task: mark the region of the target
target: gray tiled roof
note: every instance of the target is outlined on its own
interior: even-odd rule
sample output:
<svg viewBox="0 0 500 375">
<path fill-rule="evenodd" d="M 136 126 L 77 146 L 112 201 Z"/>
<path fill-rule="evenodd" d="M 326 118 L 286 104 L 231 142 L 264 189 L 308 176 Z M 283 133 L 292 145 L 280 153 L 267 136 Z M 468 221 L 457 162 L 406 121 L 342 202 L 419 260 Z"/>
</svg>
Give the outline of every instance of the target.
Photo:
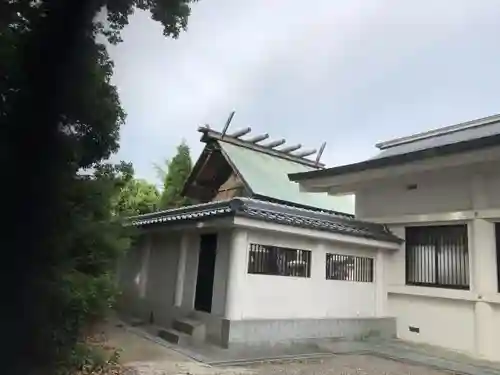
<svg viewBox="0 0 500 375">
<path fill-rule="evenodd" d="M 190 220 L 199 221 L 205 219 L 229 216 L 245 217 L 257 220 L 343 234 L 393 242 L 402 241 L 394 235 L 383 225 L 358 221 L 351 215 L 335 213 L 320 210 L 306 209 L 248 198 L 234 198 L 226 201 L 213 202 L 156 212 L 155 213 L 127 218 L 126 225 L 143 227 L 153 225 L 166 225 L 170 223 L 177 223 Z"/>
<path fill-rule="evenodd" d="M 380 143 L 376 146 L 382 151 L 374 158 L 381 158 L 398 155 L 431 148 L 482 138 L 500 134 L 500 116 L 496 115 L 485 118 L 445 127 L 411 136 Z"/>
<path fill-rule="evenodd" d="M 473 151 L 490 147 L 497 147 L 500 143 L 500 115 L 496 115 L 423 133 L 386 142 L 376 145 L 383 151 L 373 158 L 359 162 L 315 171 L 289 174 L 289 180 L 297 182 L 317 178 L 336 176 L 379 168 L 387 168 L 393 166 L 446 155 L 455 155 L 460 153 Z"/>
</svg>

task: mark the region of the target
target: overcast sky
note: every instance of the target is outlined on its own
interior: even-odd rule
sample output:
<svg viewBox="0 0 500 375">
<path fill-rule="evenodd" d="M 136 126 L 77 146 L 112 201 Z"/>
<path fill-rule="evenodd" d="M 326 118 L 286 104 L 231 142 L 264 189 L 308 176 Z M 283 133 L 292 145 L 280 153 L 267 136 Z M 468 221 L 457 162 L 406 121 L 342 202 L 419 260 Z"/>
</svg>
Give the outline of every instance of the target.
<svg viewBox="0 0 500 375">
<path fill-rule="evenodd" d="M 500 112 L 500 0 L 318 0 L 311 2 L 299 0 L 202 0 L 193 6 L 188 31 L 175 40 L 163 38 L 161 26 L 150 20 L 147 13 L 137 12 L 123 33 L 124 43 L 109 50 L 115 63 L 114 80 L 128 116 L 121 133 L 121 148 L 118 158 L 133 162 L 138 176 L 157 182 L 153 164 L 171 156 L 184 137 L 192 149 L 193 160 L 197 158 L 202 147 L 196 127 L 207 123 L 220 130 L 231 110 L 237 110 L 230 130 L 251 126 L 254 132 L 267 132 L 274 138 L 285 138 L 289 142 L 317 148 L 324 140 L 328 142 L 322 161 L 331 166 L 355 162 L 371 157 L 376 151 L 374 144 L 379 141 L 486 116 Z"/>
</svg>

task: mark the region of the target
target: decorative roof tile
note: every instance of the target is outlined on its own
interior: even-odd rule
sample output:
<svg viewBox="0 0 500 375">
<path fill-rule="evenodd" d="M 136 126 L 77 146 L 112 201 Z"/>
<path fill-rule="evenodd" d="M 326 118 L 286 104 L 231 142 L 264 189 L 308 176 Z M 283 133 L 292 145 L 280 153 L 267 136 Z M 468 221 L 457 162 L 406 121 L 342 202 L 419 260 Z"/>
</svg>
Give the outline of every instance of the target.
<svg viewBox="0 0 500 375">
<path fill-rule="evenodd" d="M 126 220 L 125 225 L 143 227 L 154 225 L 167 225 L 171 223 L 229 216 L 243 217 L 280 224 L 325 231 L 392 242 L 402 242 L 399 238 L 390 232 L 386 226 L 357 220 L 351 215 L 331 213 L 319 210 L 299 208 L 291 206 L 248 198 L 234 198 L 226 201 L 213 202 L 156 212 L 155 213 L 131 217 Z"/>
</svg>

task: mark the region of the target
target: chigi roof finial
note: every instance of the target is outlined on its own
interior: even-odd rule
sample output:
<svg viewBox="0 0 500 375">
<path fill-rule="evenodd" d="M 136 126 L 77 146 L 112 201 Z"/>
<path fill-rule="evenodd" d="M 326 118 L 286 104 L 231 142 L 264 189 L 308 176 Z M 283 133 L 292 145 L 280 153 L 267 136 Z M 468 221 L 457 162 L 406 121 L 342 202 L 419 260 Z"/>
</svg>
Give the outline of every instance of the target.
<svg viewBox="0 0 500 375">
<path fill-rule="evenodd" d="M 317 164 L 315 165 L 319 165 L 320 164 L 320 160 L 326 146 L 326 142 L 324 142 L 321 146 L 319 151 L 316 157 L 315 163 Z"/>
<path fill-rule="evenodd" d="M 230 114 L 227 120 L 226 121 L 225 125 L 221 134 L 222 136 L 223 137 L 224 137 L 231 122 L 234 116 L 235 112 L 234 109 Z"/>
<path fill-rule="evenodd" d="M 263 144 L 261 142 L 270 138 L 269 133 L 254 135 L 245 139 L 243 137 L 251 133 L 252 128 L 248 127 L 237 130 L 231 133 L 227 132 L 236 111 L 232 111 L 229 116 L 221 132 L 213 131 L 208 124 L 198 130 L 204 134 L 205 139 L 217 139 L 221 141 L 232 143 L 261 152 L 298 162 L 319 168 L 324 166 L 320 163 L 320 159 L 326 146 L 326 142 L 321 145 L 319 152 L 315 149 L 303 149 L 301 144 L 291 145 L 279 148 L 287 143 L 285 139 L 270 140 L 270 142 Z M 306 158 L 316 154 L 315 161 Z"/>
</svg>

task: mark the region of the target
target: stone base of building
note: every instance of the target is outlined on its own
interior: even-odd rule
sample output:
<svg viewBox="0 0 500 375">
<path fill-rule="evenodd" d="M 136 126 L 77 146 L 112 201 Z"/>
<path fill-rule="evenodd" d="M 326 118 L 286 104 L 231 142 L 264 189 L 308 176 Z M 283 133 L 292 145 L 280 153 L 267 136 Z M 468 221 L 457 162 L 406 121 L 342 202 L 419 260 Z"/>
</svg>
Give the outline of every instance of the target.
<svg viewBox="0 0 500 375">
<path fill-rule="evenodd" d="M 357 340 L 369 337 L 396 338 L 396 319 L 391 317 L 383 318 L 349 318 L 301 319 L 267 319 L 245 320 L 222 320 L 219 344 L 224 347 L 228 347 L 234 344 L 269 344 L 308 339 L 327 338 L 334 338 L 352 340 Z"/>
</svg>

